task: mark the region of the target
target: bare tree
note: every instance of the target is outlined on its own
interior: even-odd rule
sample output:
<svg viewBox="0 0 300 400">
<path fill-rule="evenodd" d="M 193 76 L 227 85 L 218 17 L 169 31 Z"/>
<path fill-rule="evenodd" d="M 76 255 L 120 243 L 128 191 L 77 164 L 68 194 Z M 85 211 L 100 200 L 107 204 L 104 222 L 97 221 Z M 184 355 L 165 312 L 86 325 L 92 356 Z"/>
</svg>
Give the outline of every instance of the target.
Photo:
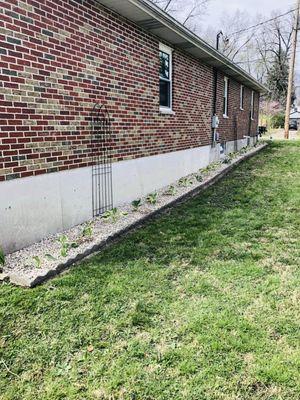
<svg viewBox="0 0 300 400">
<path fill-rule="evenodd" d="M 239 53 L 243 50 L 250 41 L 252 37 L 252 33 L 250 32 L 242 37 L 234 34 L 235 32 L 244 28 L 244 29 L 251 24 L 252 24 L 252 20 L 246 12 L 238 10 L 233 14 L 225 13 L 220 21 L 220 25 L 224 35 L 225 40 L 221 43 L 220 50 L 230 59 L 234 60 Z"/>
<path fill-rule="evenodd" d="M 270 90 L 270 98 L 284 104 L 287 95 L 288 73 L 289 68 L 288 63 L 292 43 L 293 21 L 293 12 L 282 18 L 276 19 L 276 15 L 272 15 L 275 19 L 266 25 L 263 26 L 255 35 L 255 40 L 257 52 L 260 57 L 260 63 L 262 75 L 261 78 L 266 84 Z"/>
<path fill-rule="evenodd" d="M 219 50 L 230 59 L 243 68 L 261 82 L 265 84 L 269 87 L 271 94 L 271 99 L 283 103 L 286 94 L 288 71 L 288 59 L 290 54 L 293 25 L 293 9 L 283 14 L 273 12 L 269 18 L 265 16 L 259 15 L 251 18 L 247 12 L 238 10 L 233 14 L 225 14 L 221 20 L 217 27 L 209 27 L 204 33 L 202 29 L 201 18 L 205 13 L 207 5 L 212 0 L 151 0 L 190 29 L 199 34 L 214 47 L 217 33 L 221 28 L 225 36 L 230 40 L 222 42 Z"/>
<path fill-rule="evenodd" d="M 195 32 L 199 31 L 199 22 L 205 13 L 207 5 L 212 0 L 151 0 L 156 4 L 165 11 L 174 17 L 185 26 L 194 31 Z"/>
<path fill-rule="evenodd" d="M 224 43 L 220 50 L 229 58 L 234 61 L 261 82 L 267 85 L 270 90 L 270 98 L 283 104 L 285 100 L 287 87 L 288 75 L 288 63 L 291 47 L 293 27 L 293 11 L 281 15 L 274 11 L 269 19 L 262 16 L 256 16 L 254 20 L 238 10 L 232 17 L 227 15 L 221 23 L 223 32 L 230 39 Z"/>
<path fill-rule="evenodd" d="M 165 11 L 168 12 L 176 11 L 176 10 L 178 6 L 178 1 L 176 0 L 152 0 L 152 2 L 156 4 Z M 173 11 L 171 8 L 171 6 L 173 6 L 175 7 Z"/>
</svg>

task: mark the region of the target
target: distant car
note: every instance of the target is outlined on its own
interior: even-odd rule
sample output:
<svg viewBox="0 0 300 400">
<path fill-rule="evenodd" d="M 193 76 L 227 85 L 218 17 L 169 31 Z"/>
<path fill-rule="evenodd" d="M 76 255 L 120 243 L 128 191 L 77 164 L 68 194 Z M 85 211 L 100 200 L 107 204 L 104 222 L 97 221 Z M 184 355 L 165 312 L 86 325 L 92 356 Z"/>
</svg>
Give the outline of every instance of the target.
<svg viewBox="0 0 300 400">
<path fill-rule="evenodd" d="M 291 120 L 289 123 L 289 129 L 292 130 L 296 130 L 298 129 L 298 125 L 296 120 Z"/>
</svg>

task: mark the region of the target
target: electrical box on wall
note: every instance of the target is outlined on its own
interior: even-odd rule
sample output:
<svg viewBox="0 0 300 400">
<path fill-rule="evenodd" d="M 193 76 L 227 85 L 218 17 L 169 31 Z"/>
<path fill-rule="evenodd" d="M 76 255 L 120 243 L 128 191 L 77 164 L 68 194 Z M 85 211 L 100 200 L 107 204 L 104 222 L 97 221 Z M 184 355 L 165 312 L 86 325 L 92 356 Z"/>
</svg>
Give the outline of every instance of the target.
<svg viewBox="0 0 300 400">
<path fill-rule="evenodd" d="M 218 142 L 219 140 L 219 132 L 218 134 L 217 129 L 219 126 L 219 119 L 217 115 L 215 115 L 217 114 L 213 115 L 212 120 L 213 137 L 213 142 Z"/>
<path fill-rule="evenodd" d="M 212 128 L 215 129 L 219 127 L 219 117 L 216 115 L 215 114 L 212 118 Z"/>
</svg>

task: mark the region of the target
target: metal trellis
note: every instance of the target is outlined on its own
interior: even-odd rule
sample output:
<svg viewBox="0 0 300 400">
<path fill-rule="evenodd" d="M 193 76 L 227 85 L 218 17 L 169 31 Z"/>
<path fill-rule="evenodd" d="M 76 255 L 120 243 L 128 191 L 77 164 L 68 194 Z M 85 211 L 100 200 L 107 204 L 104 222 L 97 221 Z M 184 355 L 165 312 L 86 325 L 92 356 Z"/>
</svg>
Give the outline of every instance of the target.
<svg viewBox="0 0 300 400">
<path fill-rule="evenodd" d="M 91 141 L 92 163 L 92 197 L 93 217 L 98 216 L 104 213 L 104 212 L 113 208 L 112 170 L 112 155 L 111 144 L 112 138 L 111 121 L 107 107 L 95 102 L 91 117 L 92 124 Z"/>
</svg>

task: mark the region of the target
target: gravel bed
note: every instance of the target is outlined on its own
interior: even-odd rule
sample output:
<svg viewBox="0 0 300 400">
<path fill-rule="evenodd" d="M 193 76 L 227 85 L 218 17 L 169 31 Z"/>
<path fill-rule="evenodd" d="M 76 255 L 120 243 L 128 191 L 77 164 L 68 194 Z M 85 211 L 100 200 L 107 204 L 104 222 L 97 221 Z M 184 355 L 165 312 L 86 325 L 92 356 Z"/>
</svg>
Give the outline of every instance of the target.
<svg viewBox="0 0 300 400">
<path fill-rule="evenodd" d="M 127 205 L 118 208 L 118 217 L 115 222 L 110 218 L 105 219 L 101 217 L 94 218 L 86 223 L 76 226 L 61 233 L 49 236 L 41 241 L 14 253 L 7 255 L 5 261 L 5 265 L 3 269 L 2 279 L 6 278 L 12 283 L 27 287 L 31 287 L 36 285 L 67 268 L 71 265 L 103 247 L 109 240 L 137 225 L 144 220 L 177 201 L 186 197 L 190 193 L 197 192 L 197 188 L 203 189 L 213 183 L 214 179 L 220 175 L 222 175 L 244 159 L 249 157 L 262 149 L 266 145 L 262 144 L 241 153 L 236 153 L 232 159 L 226 159 L 226 163 L 222 162 L 212 164 L 207 168 L 183 178 L 183 181 L 178 181 L 171 185 L 175 187 L 176 193 L 171 195 L 167 193 L 170 186 L 161 189 L 157 191 L 157 203 L 152 205 L 148 203 L 146 198 L 141 199 L 142 203 L 141 207 L 136 211 L 134 211 L 132 205 Z M 70 245 L 76 243 L 76 247 L 69 247 L 67 254 L 61 255 L 62 246 L 59 240 L 63 237 Z M 92 235 L 83 235 L 83 229 L 89 226 L 92 227 Z M 202 181 L 197 180 L 200 174 Z"/>
</svg>

